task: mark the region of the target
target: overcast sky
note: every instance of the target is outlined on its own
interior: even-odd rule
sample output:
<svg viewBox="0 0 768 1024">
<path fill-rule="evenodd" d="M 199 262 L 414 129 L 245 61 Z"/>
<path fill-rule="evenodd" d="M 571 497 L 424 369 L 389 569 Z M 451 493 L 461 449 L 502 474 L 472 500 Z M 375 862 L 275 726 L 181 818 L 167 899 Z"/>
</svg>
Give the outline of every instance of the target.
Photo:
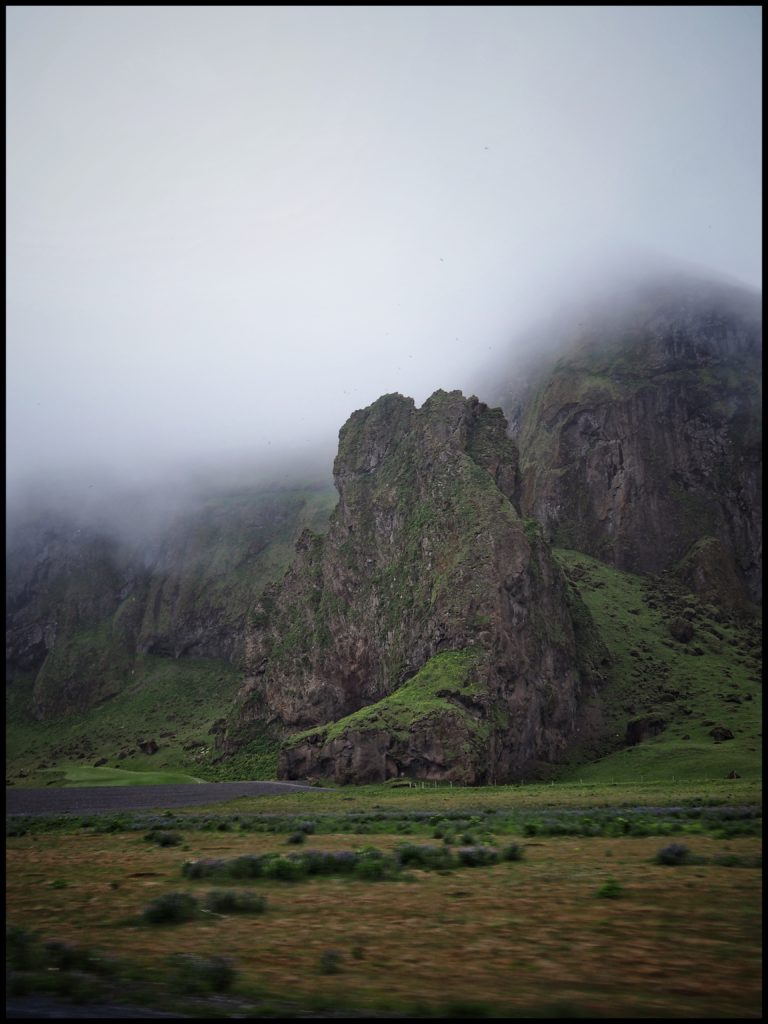
<svg viewBox="0 0 768 1024">
<path fill-rule="evenodd" d="M 331 445 L 349 413 L 394 390 L 423 401 L 435 388 L 465 387 L 482 355 L 508 347 L 530 319 L 547 312 L 585 267 L 631 253 L 656 253 L 702 266 L 758 287 L 761 277 L 761 15 L 759 7 L 23 7 L 9 7 L 7 15 L 7 451 L 10 486 L 25 476 L 86 470 L 137 476 L 168 473 L 171 466 Z"/>
</svg>

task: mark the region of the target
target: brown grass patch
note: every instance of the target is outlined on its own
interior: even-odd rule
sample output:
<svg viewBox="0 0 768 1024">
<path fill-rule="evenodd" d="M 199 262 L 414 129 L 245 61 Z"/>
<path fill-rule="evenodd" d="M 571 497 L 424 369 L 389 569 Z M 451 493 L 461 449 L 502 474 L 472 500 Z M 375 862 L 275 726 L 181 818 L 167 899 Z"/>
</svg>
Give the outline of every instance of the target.
<svg viewBox="0 0 768 1024">
<path fill-rule="evenodd" d="M 164 892 L 183 890 L 202 895 L 215 885 L 181 878 L 183 860 L 289 850 L 282 836 L 196 833 L 187 835 L 190 851 L 149 845 L 137 834 L 30 836 L 8 840 L 7 917 L 10 922 L 79 945 L 96 947 L 130 961 L 156 967 L 172 953 L 222 954 L 236 959 L 242 983 L 282 997 L 304 999 L 310 1005 L 319 997 L 352 1007 L 440 1007 L 470 999 L 501 1015 L 559 1006 L 603 1016 L 760 1017 L 761 881 L 759 870 L 708 865 L 665 867 L 652 862 L 663 838 L 543 838 L 526 844 L 524 861 L 440 874 L 412 871 L 410 881 L 366 882 L 337 877 L 315 878 L 299 883 L 258 882 L 241 884 L 269 897 L 266 915 L 216 918 L 165 927 L 130 925 L 150 900 Z M 686 840 L 694 852 L 708 858 L 723 852 L 754 856 L 761 851 L 761 840 L 750 837 L 724 841 L 698 836 Z M 303 849 L 354 849 L 366 844 L 392 850 L 404 836 L 310 836 Z M 342 973 L 324 976 L 319 969 L 321 954 L 330 947 L 342 953 Z M 607 878 L 615 878 L 625 889 L 623 898 L 608 901 L 595 895 Z M 68 883 L 64 888 L 49 888 L 57 878 Z"/>
</svg>

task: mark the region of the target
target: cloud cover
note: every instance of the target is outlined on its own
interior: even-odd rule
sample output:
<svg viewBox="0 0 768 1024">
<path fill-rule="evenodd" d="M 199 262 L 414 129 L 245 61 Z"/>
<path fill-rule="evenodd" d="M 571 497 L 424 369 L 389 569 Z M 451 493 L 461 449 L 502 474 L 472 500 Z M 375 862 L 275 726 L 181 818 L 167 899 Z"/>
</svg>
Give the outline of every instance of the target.
<svg viewBox="0 0 768 1024">
<path fill-rule="evenodd" d="M 419 404 L 436 388 L 466 387 L 481 353 L 508 348 L 526 325 L 581 285 L 584 267 L 604 268 L 618 259 L 661 255 L 760 285 L 761 11 L 756 7 L 415 7 L 202 7 L 11 7 L 7 9 L 7 465 L 10 490 L 30 478 L 112 473 L 124 480 L 163 478 L 174 468 L 315 452 L 330 460 L 338 429 L 352 411 L 393 390 L 413 396 Z"/>
</svg>

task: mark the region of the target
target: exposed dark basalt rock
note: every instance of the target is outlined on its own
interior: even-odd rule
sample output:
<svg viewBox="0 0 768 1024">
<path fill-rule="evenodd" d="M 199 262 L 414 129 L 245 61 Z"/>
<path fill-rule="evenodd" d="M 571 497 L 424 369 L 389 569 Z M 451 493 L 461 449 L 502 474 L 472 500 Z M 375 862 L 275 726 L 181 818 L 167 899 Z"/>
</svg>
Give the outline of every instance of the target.
<svg viewBox="0 0 768 1024">
<path fill-rule="evenodd" d="M 389 395 L 353 415 L 341 431 L 334 473 L 340 499 L 325 537 L 306 534 L 298 542 L 296 559 L 281 584 L 266 591 L 247 642 L 248 671 L 238 709 L 220 743 L 229 752 L 248 740 L 249 726 L 266 718 L 288 733 L 335 721 L 387 698 L 441 652 L 479 651 L 471 676 L 479 695 L 469 702 L 478 709 L 476 719 L 458 701 L 435 717 L 414 708 L 409 731 L 366 730 L 364 740 L 352 725 L 330 740 L 315 735 L 284 753 L 280 768 L 288 778 L 317 773 L 342 780 L 383 779 L 403 771 L 420 777 L 488 781 L 519 777 L 531 764 L 561 757 L 576 726 L 580 683 L 568 585 L 535 524 L 524 524 L 515 505 L 519 484 L 516 451 L 501 413 L 457 392 L 437 392 L 419 409 L 401 395 Z"/>
<path fill-rule="evenodd" d="M 663 718 L 656 716 L 650 716 L 634 720 L 627 724 L 626 737 L 626 742 L 628 746 L 634 746 L 663 732 L 666 727 L 666 723 Z"/>
<path fill-rule="evenodd" d="M 522 484 L 520 500 L 523 513 L 538 518 L 552 543 L 592 554 L 608 563 L 633 572 L 657 572 L 671 567 L 705 536 L 720 542 L 719 562 L 726 562 L 727 587 L 737 580 L 739 595 L 731 594 L 730 603 L 761 599 L 761 315 L 759 295 L 743 289 L 681 278 L 663 283 L 649 282 L 615 305 L 562 328 L 562 338 L 528 375 L 492 395 L 514 421 L 521 454 Z M 712 589 L 712 575 L 702 567 L 688 566 L 697 586 Z"/>
<path fill-rule="evenodd" d="M 19 527 L 9 548 L 6 581 L 6 661 L 8 678 L 12 680 L 17 672 L 29 674 L 34 680 L 34 711 L 40 719 L 81 712 L 120 690 L 128 676 L 135 625 L 129 614 L 130 594 L 141 591 L 145 581 L 144 569 L 134 561 L 125 546 L 99 532 L 66 520 L 47 517 Z"/>
</svg>

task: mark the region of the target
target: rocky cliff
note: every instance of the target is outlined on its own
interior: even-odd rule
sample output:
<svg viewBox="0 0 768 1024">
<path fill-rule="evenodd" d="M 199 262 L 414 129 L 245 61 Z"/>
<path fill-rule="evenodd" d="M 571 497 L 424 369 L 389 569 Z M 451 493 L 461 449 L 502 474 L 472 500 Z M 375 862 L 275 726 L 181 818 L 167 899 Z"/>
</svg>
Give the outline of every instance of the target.
<svg viewBox="0 0 768 1024">
<path fill-rule="evenodd" d="M 760 296 L 742 289 L 679 277 L 665 282 L 650 281 L 561 329 L 561 336 L 549 340 L 549 352 L 528 375 L 515 378 L 492 394 L 512 420 L 521 455 L 521 506 L 523 514 L 537 518 L 551 543 L 593 554 L 610 564 L 635 572 L 657 572 L 671 567 L 706 537 L 718 542 L 721 560 L 729 561 L 727 590 L 720 596 L 729 603 L 759 599 L 761 583 L 761 331 Z M 733 592 L 732 577 L 740 581 L 740 593 Z"/>
<path fill-rule="evenodd" d="M 567 584 L 535 523 L 523 521 L 516 504 L 520 484 L 516 446 L 507 438 L 503 414 L 457 392 L 437 392 L 419 409 L 402 395 L 388 395 L 352 416 L 341 430 L 334 474 L 340 500 L 324 537 L 306 533 L 298 544 L 297 556 L 281 585 L 268 589 L 255 613 L 247 646 L 247 675 L 239 706 L 221 743 L 230 751 L 247 740 L 249 728 L 266 718 L 288 733 L 305 730 L 285 744 L 280 769 L 285 777 L 318 773 L 341 780 L 374 781 L 402 774 L 478 783 L 509 779 L 561 756 L 576 728 L 579 695 L 586 673 L 580 674 Z"/>
<path fill-rule="evenodd" d="M 34 712 L 39 719 L 59 718 L 84 711 L 121 691 L 132 677 L 137 657 L 148 654 L 170 658 L 210 658 L 236 663 L 243 653 L 246 613 L 260 595 L 267 581 L 284 571 L 291 558 L 296 537 L 307 524 L 320 528 L 330 509 L 328 489 L 298 491 L 254 489 L 197 499 L 189 511 L 131 541 L 58 513 L 37 514 L 14 523 L 9 539 L 6 585 L 6 666 L 10 683 L 22 677 L 32 686 Z"/>
</svg>

